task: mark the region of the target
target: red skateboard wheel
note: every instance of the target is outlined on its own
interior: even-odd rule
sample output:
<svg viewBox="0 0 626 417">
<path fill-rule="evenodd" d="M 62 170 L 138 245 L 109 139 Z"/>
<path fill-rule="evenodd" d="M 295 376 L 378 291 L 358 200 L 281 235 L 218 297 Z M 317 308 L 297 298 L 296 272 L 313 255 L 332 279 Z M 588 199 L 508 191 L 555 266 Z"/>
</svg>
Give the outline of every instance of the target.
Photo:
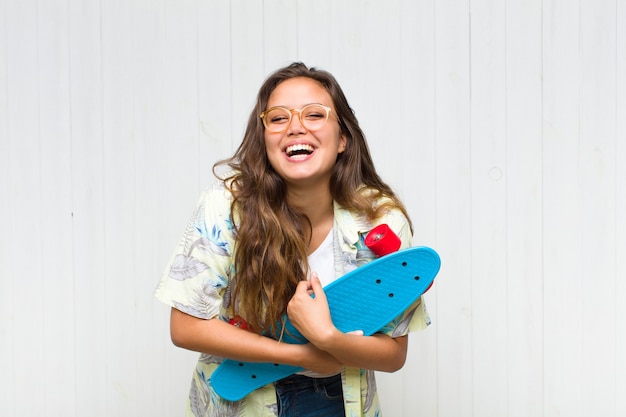
<svg viewBox="0 0 626 417">
<path fill-rule="evenodd" d="M 380 224 L 370 231 L 366 237 L 364 243 L 376 256 L 380 257 L 399 250 L 401 243 L 400 238 L 391 230 L 387 224 Z"/>
</svg>

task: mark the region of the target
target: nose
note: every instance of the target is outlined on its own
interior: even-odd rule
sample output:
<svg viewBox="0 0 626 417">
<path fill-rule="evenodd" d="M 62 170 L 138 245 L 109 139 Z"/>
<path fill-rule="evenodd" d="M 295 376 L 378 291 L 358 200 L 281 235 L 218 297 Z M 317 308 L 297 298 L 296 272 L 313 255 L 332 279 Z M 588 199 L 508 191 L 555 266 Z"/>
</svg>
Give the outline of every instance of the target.
<svg viewBox="0 0 626 417">
<path fill-rule="evenodd" d="M 288 133 L 293 134 L 303 133 L 307 131 L 306 127 L 302 123 L 301 116 L 301 112 L 296 109 L 292 109 L 291 112 L 292 116 L 288 128 Z"/>
</svg>

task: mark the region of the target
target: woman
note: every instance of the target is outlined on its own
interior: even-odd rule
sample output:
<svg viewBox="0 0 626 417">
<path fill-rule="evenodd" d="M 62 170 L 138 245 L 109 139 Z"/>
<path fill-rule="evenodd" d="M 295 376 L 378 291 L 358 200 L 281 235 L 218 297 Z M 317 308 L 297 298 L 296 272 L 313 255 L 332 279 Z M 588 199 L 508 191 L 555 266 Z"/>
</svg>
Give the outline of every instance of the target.
<svg viewBox="0 0 626 417">
<path fill-rule="evenodd" d="M 379 333 L 372 336 L 342 333 L 333 326 L 322 286 L 374 257 L 363 243 L 364 236 L 376 225 L 386 222 L 402 240 L 402 248 L 411 246 L 411 224 L 405 209 L 390 187 L 376 173 L 363 133 L 339 85 L 330 73 L 295 63 L 272 73 L 261 87 L 242 142 L 233 157 L 214 166 L 230 168 L 215 187 L 203 193 L 193 216 L 156 291 L 156 296 L 171 307 L 171 337 L 176 346 L 202 352 L 193 378 L 188 405 L 188 416 L 380 416 L 373 371 L 394 372 L 402 367 L 406 357 L 408 332 L 428 326 L 429 318 L 421 299 Z M 223 400 L 211 388 L 210 375 L 223 358 L 252 362 L 282 363 L 302 367 L 308 371 L 262 387 L 236 403 Z M 299 345 L 278 342 L 284 313 L 310 343 Z"/>
</svg>

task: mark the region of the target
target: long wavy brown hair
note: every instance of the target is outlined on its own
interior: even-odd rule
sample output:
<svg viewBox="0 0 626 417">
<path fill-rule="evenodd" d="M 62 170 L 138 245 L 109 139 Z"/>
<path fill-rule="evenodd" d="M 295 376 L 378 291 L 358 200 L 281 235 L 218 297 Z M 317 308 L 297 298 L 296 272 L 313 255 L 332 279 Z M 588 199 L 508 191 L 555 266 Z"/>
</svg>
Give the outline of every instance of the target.
<svg viewBox="0 0 626 417">
<path fill-rule="evenodd" d="M 343 207 L 364 214 L 371 220 L 380 216 L 383 211 L 393 207 L 400 209 L 409 220 L 408 215 L 403 205 L 392 190 L 378 175 L 373 163 L 364 134 L 341 88 L 335 78 L 327 71 L 308 67 L 302 63 L 297 62 L 271 73 L 259 90 L 255 106 L 250 115 L 242 143 L 231 158 L 216 163 L 213 170 L 233 195 L 231 215 L 240 221 L 236 225 L 236 247 L 234 257 L 235 277 L 231 292 L 230 311 L 243 317 L 254 330 L 275 334 L 298 282 L 306 279 L 308 239 L 311 234 L 311 223 L 305 215 L 286 203 L 286 184 L 270 165 L 265 149 L 264 128 L 260 115 L 266 108 L 270 95 L 280 82 L 297 77 L 307 77 L 316 81 L 326 89 L 331 96 L 342 132 L 347 138 L 345 151 L 339 154 L 330 181 L 329 188 L 333 199 Z M 230 174 L 223 176 L 217 174 L 217 167 L 230 166 Z M 375 204 L 380 197 L 387 197 L 385 204 Z"/>
</svg>

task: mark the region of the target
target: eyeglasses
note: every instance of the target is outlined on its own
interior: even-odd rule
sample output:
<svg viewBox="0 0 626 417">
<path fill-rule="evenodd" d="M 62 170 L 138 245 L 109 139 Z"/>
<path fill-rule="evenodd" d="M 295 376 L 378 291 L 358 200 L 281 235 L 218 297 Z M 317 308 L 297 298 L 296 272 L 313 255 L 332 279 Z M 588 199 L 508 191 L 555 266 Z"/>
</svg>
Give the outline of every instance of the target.
<svg viewBox="0 0 626 417">
<path fill-rule="evenodd" d="M 300 122 L 305 129 L 313 131 L 321 129 L 325 125 L 328 120 L 331 108 L 321 104 L 310 104 L 300 109 L 289 109 L 279 106 L 273 107 L 261 113 L 260 116 L 266 129 L 272 133 L 281 133 L 287 130 L 290 125 L 294 113 L 298 113 Z"/>
</svg>

